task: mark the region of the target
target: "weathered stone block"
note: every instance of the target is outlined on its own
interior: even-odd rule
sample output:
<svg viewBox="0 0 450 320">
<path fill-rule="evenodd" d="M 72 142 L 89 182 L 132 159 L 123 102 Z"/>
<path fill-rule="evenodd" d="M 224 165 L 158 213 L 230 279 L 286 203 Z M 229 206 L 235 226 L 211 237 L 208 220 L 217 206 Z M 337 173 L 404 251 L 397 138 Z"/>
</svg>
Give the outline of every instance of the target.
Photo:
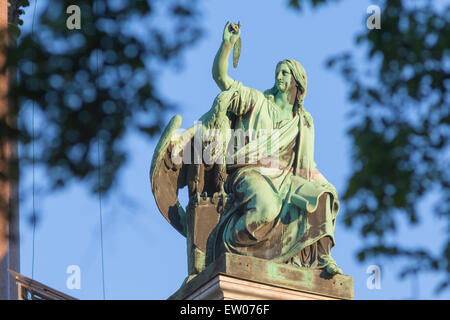
<svg viewBox="0 0 450 320">
<path fill-rule="evenodd" d="M 297 299 L 353 299 L 353 277 L 345 275 L 335 275 L 331 278 L 325 271 L 314 269 L 302 268 L 286 264 L 282 264 L 262 259 L 232 254 L 227 253 L 215 261 L 195 277 L 185 284 L 169 298 L 174 300 L 193 299 Z"/>
</svg>

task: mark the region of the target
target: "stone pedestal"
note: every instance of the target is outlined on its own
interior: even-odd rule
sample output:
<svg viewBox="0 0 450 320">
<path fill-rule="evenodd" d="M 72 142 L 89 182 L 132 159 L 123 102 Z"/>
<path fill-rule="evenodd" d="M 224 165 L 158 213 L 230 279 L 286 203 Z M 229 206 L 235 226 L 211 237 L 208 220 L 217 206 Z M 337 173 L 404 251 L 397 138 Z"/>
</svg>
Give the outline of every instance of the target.
<svg viewBox="0 0 450 320">
<path fill-rule="evenodd" d="M 297 267 L 290 265 L 277 263 L 262 259 L 231 254 L 225 254 L 184 285 L 168 299 L 177 300 L 299 300 L 319 300 L 342 299 L 353 299 L 353 277 L 344 275 L 336 275 L 331 277 L 324 271 Z"/>
</svg>

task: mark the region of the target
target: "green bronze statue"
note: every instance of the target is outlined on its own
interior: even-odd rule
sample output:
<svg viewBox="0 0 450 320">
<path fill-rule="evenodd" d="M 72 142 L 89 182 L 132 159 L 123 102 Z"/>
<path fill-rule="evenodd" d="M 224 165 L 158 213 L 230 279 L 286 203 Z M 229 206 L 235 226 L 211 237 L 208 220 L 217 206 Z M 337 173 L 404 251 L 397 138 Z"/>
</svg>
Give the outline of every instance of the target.
<svg viewBox="0 0 450 320">
<path fill-rule="evenodd" d="M 152 189 L 160 211 L 175 228 L 188 238 L 189 274 L 195 275 L 224 253 L 230 253 L 260 258 L 307 268 L 324 269 L 330 275 L 343 274 L 331 256 L 331 250 L 334 245 L 334 229 L 339 206 L 337 191 L 318 170 L 314 158 L 314 124 L 311 115 L 305 110 L 304 101 L 307 90 L 307 79 L 305 70 L 297 61 L 289 59 L 281 61 L 275 67 L 275 85 L 264 93 L 245 86 L 228 75 L 229 57 L 233 48 L 240 50 L 241 25 L 228 22 L 224 30 L 222 43 L 215 57 L 212 70 L 213 78 L 222 92 L 215 99 L 212 108 L 201 117 L 200 135 L 203 140 L 192 147 L 188 142 L 195 140 L 196 125 L 180 134 L 174 133 L 181 126 L 181 117 L 175 116 L 165 130 L 155 151 L 150 174 Z M 186 212 L 179 204 L 176 193 L 186 185 L 189 190 L 190 201 Z M 244 143 L 237 144 L 233 132 L 245 132 Z M 197 153 L 206 152 L 209 156 L 189 162 Z M 234 56 L 234 66 L 239 56 L 238 51 Z M 208 213 L 201 213 L 206 207 L 210 203 Z M 214 145 L 220 152 L 210 152 Z M 184 155 L 183 161 L 174 161 Z"/>
</svg>

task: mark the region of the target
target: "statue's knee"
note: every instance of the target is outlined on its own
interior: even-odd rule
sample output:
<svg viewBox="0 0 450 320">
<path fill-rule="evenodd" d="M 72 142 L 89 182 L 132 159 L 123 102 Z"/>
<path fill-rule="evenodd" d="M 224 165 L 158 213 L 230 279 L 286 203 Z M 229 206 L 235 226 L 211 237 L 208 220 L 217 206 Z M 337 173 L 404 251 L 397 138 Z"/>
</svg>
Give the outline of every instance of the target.
<svg viewBox="0 0 450 320">
<path fill-rule="evenodd" d="M 281 207 L 281 201 L 275 197 L 273 196 L 266 195 L 266 196 L 263 195 L 259 197 L 259 198 L 256 202 L 257 206 L 257 210 L 260 211 L 260 215 L 265 219 L 267 219 L 267 221 L 271 221 L 277 217 L 280 211 Z"/>
</svg>

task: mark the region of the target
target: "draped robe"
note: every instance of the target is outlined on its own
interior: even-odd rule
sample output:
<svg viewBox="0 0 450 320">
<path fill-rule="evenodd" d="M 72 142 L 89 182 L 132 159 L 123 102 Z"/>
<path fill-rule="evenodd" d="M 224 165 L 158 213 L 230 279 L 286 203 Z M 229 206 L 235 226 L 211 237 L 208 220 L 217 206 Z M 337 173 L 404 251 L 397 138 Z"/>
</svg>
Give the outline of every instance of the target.
<svg viewBox="0 0 450 320">
<path fill-rule="evenodd" d="M 241 82 L 234 81 L 231 87 L 218 95 L 211 110 L 218 117 L 233 118 L 230 129 L 241 130 L 247 133 L 247 137 L 242 145 L 231 148 L 233 156 L 226 159 L 226 167 L 229 175 L 225 183 L 225 190 L 229 197 L 227 204 L 218 224 L 210 237 L 208 258 L 211 262 L 224 253 L 228 252 L 272 260 L 278 262 L 286 262 L 301 251 L 324 237 L 329 236 L 334 246 L 335 218 L 340 207 L 336 190 L 322 175 L 317 169 L 314 160 L 314 127 L 311 115 L 307 112 L 303 108 L 290 119 L 283 119 L 279 108 L 274 102 L 273 97 L 265 95 L 257 90 L 243 86 Z M 233 146 L 234 141 L 227 141 L 228 146 Z M 244 164 L 236 160 L 245 158 Z M 223 125 L 225 121 L 215 121 Z"/>
</svg>

